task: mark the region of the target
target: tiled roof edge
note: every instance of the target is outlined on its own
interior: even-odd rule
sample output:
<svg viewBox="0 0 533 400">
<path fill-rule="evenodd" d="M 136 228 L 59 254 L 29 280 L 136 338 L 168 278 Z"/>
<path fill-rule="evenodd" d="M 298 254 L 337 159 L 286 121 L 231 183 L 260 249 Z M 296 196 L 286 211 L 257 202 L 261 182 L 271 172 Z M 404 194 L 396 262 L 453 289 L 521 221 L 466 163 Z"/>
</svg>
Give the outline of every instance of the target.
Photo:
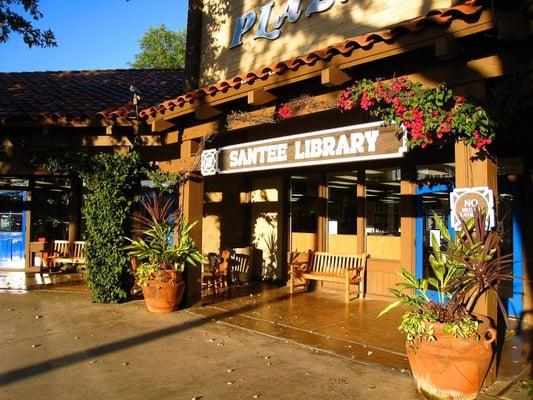
<svg viewBox="0 0 533 400">
<path fill-rule="evenodd" d="M 473 17 L 481 13 L 483 8 L 479 0 L 467 0 L 464 4 L 452 6 L 447 8 L 430 10 L 426 15 L 395 25 L 390 28 L 361 35 L 346 39 L 342 42 L 291 59 L 267 66 L 257 71 L 252 71 L 184 94 L 174 99 L 165 101 L 153 107 L 146 108 L 139 113 L 141 118 L 155 117 L 159 113 L 163 113 L 167 111 L 172 111 L 177 107 L 181 107 L 203 97 L 215 95 L 219 92 L 225 92 L 230 89 L 237 89 L 244 84 L 252 84 L 257 80 L 266 80 L 273 75 L 281 75 L 289 70 L 296 70 L 303 65 L 312 65 L 321 60 L 328 61 L 338 55 L 348 56 L 357 49 L 367 49 L 379 42 L 389 43 L 393 41 L 399 36 L 409 33 L 416 33 L 430 26 L 446 26 L 456 19 Z"/>
</svg>

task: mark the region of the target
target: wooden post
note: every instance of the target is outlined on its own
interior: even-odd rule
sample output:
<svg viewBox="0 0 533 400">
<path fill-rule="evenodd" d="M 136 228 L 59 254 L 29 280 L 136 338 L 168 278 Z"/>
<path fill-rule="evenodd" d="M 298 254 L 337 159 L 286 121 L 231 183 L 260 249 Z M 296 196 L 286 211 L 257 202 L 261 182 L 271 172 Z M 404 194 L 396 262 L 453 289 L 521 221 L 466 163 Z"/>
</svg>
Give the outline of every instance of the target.
<svg viewBox="0 0 533 400">
<path fill-rule="evenodd" d="M 411 164 L 404 167 L 401 172 L 402 177 L 400 185 L 400 193 L 401 197 L 400 204 L 401 247 L 401 266 L 405 268 L 413 274 L 416 272 L 416 188 L 416 167 Z"/>
<path fill-rule="evenodd" d="M 327 207 L 327 176 L 323 174 L 319 176 L 318 191 L 318 202 L 317 206 L 318 210 L 317 227 L 317 251 L 327 251 L 328 246 Z"/>
<path fill-rule="evenodd" d="M 79 240 L 80 215 L 81 201 L 81 193 L 82 187 L 81 180 L 77 177 L 73 177 L 70 179 L 71 187 L 71 198 L 72 200 L 69 209 L 69 217 L 68 236 L 68 240 L 71 242 Z"/>
<path fill-rule="evenodd" d="M 198 248 L 202 249 L 202 227 L 204 187 L 203 178 L 193 174 L 185 184 L 181 186 L 179 196 L 184 218 L 190 223 L 197 221 L 195 226 L 190 233 Z M 187 265 L 185 269 L 184 276 L 186 287 L 184 298 L 180 307 L 189 307 L 201 300 L 201 267 L 197 266 Z"/>
<path fill-rule="evenodd" d="M 495 162 L 489 159 L 479 160 L 474 159 L 475 151 L 471 146 L 466 146 L 461 142 L 455 144 L 455 157 L 456 175 L 455 182 L 457 188 L 478 187 L 482 186 L 492 188 L 495 198 L 497 198 L 497 166 Z M 476 307 L 475 312 L 488 317 L 493 320 L 497 327 L 499 332 L 498 339 L 502 341 L 504 336 L 500 334 L 502 327 L 498 320 L 498 308 L 496 294 L 491 291 L 481 298 Z M 485 385 L 491 385 L 496 379 L 496 374 L 497 370 L 496 361 L 497 357 L 495 357 L 486 378 Z M 497 343 L 497 346 L 502 346 L 504 343 Z"/>
<path fill-rule="evenodd" d="M 357 186 L 356 190 L 357 200 L 357 229 L 356 250 L 357 254 L 361 254 L 366 253 L 366 247 L 365 232 L 366 228 L 365 189 L 365 181 L 366 177 L 365 170 L 359 169 L 357 173 Z"/>
<path fill-rule="evenodd" d="M 25 241 L 25 272 L 35 272 L 33 265 L 32 255 L 31 248 L 31 230 L 32 222 L 31 224 L 32 208 L 32 195 L 34 188 L 34 180 L 30 178 L 30 187 L 26 194 L 26 206 L 23 205 L 22 212 L 26 214 L 25 217 L 24 235 Z"/>
</svg>

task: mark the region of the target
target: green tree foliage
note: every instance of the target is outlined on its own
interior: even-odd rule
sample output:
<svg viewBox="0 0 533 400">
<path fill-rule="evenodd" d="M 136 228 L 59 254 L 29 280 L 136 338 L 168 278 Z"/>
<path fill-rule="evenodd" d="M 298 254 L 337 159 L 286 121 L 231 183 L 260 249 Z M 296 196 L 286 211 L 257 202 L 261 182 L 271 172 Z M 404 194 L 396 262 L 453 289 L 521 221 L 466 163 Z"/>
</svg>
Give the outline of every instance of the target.
<svg viewBox="0 0 533 400">
<path fill-rule="evenodd" d="M 21 35 L 25 43 L 31 48 L 32 46 L 45 47 L 53 47 L 57 46 L 54 34 L 50 29 L 42 30 L 34 27 L 34 21 L 40 20 L 43 16 L 39 9 L 39 0 L 0 0 L 0 43 L 6 43 L 11 33 L 17 33 Z M 16 10 L 24 10 L 25 16 Z"/>
<path fill-rule="evenodd" d="M 135 55 L 134 60 L 129 64 L 134 68 L 149 68 L 172 69 L 183 68 L 185 63 L 186 34 L 185 30 L 171 31 L 163 24 L 158 27 L 151 27 L 142 37 L 139 41 L 141 49 L 141 52 Z"/>
</svg>

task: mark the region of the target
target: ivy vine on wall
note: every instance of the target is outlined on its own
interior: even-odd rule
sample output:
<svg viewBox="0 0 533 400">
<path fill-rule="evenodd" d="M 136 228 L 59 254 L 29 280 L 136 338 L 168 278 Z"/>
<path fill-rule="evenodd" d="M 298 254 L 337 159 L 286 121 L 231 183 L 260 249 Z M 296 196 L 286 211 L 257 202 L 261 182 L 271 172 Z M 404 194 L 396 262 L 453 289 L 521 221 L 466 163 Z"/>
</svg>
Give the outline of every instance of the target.
<svg viewBox="0 0 533 400">
<path fill-rule="evenodd" d="M 58 157 L 50 157 L 44 161 L 44 168 L 53 173 L 64 173 L 77 174 L 82 178 L 86 190 L 82 212 L 86 226 L 85 238 L 88 242 L 85 253 L 87 261 L 87 277 L 94 301 L 98 303 L 113 303 L 125 300 L 129 293 L 132 283 L 129 258 L 123 248 L 125 244 L 124 237 L 128 235 L 130 213 L 139 192 L 140 180 L 146 173 L 138 153 L 134 151 L 126 154 L 108 154 L 68 153 Z"/>
</svg>

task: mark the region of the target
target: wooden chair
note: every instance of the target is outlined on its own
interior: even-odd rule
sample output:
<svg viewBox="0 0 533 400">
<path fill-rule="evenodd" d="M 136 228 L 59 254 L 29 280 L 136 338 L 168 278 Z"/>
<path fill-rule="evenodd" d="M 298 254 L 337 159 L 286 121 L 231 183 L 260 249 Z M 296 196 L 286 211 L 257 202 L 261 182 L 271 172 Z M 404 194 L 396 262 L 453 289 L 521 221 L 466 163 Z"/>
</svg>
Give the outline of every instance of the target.
<svg viewBox="0 0 533 400">
<path fill-rule="evenodd" d="M 249 284 L 251 280 L 251 259 L 250 255 L 246 254 L 233 253 L 230 257 L 231 279 L 232 283 Z"/>
<path fill-rule="evenodd" d="M 215 295 L 216 295 L 217 283 L 218 278 L 219 260 L 219 256 L 215 253 L 208 253 L 207 258 L 209 263 L 205 266 L 205 270 L 202 273 L 202 284 L 206 284 L 208 291 L 211 286 Z"/>
<path fill-rule="evenodd" d="M 222 286 L 227 286 L 230 267 L 231 262 L 230 261 L 232 253 L 231 249 L 225 249 L 220 252 L 219 261 L 217 277 L 217 284 L 220 284 Z"/>
</svg>

